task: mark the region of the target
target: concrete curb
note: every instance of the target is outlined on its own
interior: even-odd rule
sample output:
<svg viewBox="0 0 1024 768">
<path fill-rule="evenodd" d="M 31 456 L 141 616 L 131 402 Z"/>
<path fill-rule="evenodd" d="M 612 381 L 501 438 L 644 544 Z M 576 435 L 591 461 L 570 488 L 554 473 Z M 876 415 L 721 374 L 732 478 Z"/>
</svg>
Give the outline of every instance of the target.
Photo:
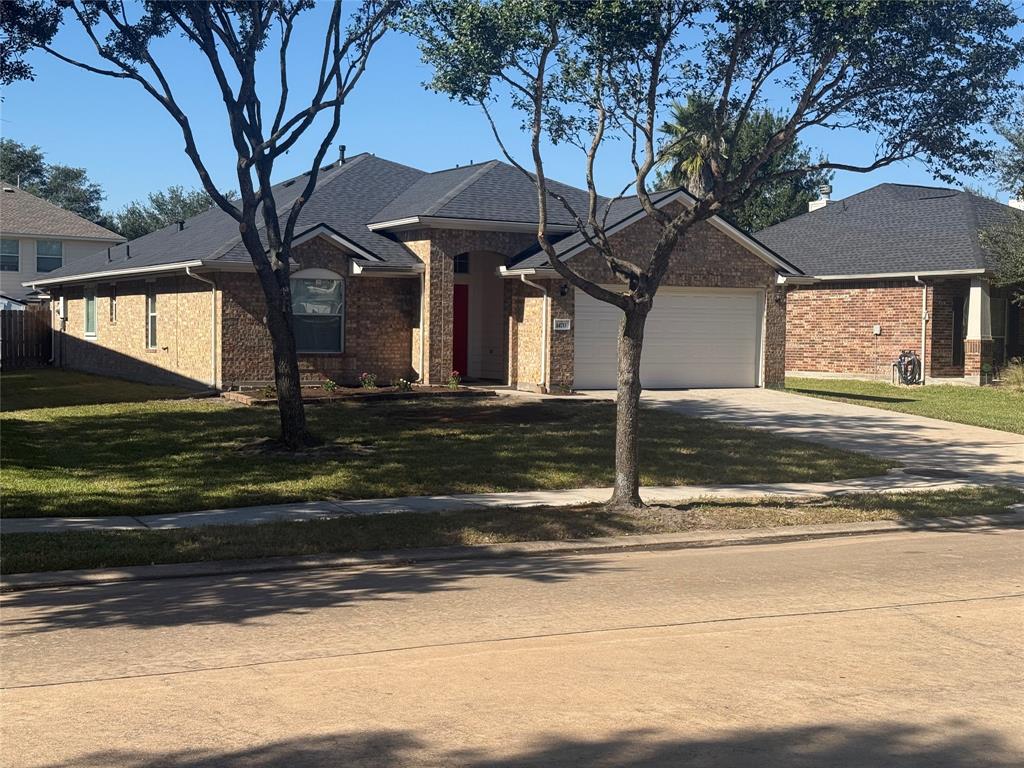
<svg viewBox="0 0 1024 768">
<path fill-rule="evenodd" d="M 648 551 L 781 543 L 830 538 L 921 531 L 949 532 L 1024 527 L 1023 508 L 1003 514 L 936 518 L 921 518 L 905 521 L 877 521 L 754 529 L 742 529 L 596 538 L 583 540 L 543 541 L 398 550 L 338 556 L 288 557 L 61 571 L 6 575 L 0 582 L 0 593 L 60 587 L 91 586 L 139 581 L 241 575 L 300 570 L 399 566 L 430 562 L 484 560 L 533 556 L 594 554 L 635 550 Z"/>
</svg>

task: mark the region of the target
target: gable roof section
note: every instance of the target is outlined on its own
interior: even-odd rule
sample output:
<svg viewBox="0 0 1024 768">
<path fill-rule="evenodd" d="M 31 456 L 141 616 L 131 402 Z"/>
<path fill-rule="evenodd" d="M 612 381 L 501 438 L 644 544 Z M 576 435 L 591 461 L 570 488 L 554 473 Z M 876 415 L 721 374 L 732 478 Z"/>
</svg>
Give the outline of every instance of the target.
<svg viewBox="0 0 1024 768">
<path fill-rule="evenodd" d="M 123 243 L 123 237 L 78 215 L 6 182 L 0 182 L 0 230 L 5 235 L 78 239 L 88 239 Z"/>
<path fill-rule="evenodd" d="M 389 204 L 377 212 L 369 222 L 370 229 L 384 229 L 408 221 L 439 219 L 451 219 L 509 224 L 535 225 L 537 221 L 537 192 L 533 182 L 518 169 L 501 161 L 494 160 L 484 163 L 445 170 L 427 174 Z M 549 186 L 555 193 L 563 195 L 577 210 L 585 210 L 588 197 L 586 191 L 549 179 Z M 575 227 L 574 222 L 560 202 L 552 197 L 549 204 L 549 223 L 555 227 Z"/>
<path fill-rule="evenodd" d="M 755 237 L 718 216 L 708 220 L 711 225 L 783 273 L 793 276 L 803 275 L 799 268 L 766 246 Z M 610 204 L 605 222 L 606 232 L 611 235 L 648 216 L 636 195 L 614 199 Z M 523 252 L 513 259 L 510 270 L 541 270 L 552 269 L 547 255 L 538 245 Z M 569 259 L 590 247 L 584 235 L 577 231 L 554 243 L 556 253 L 563 261 Z M 656 209 L 675 201 L 681 201 L 685 204 L 693 204 L 694 198 L 682 189 L 675 189 L 652 193 L 651 198 Z M 599 210 L 599 216 L 603 216 L 603 212 Z"/>
<path fill-rule="evenodd" d="M 765 229 L 758 233 L 758 238 L 812 276 L 827 277 L 927 273 L 937 274 L 973 271 L 979 273 L 991 267 L 980 241 L 980 231 L 1009 218 L 1010 207 L 963 190 L 885 183 Z"/>
</svg>

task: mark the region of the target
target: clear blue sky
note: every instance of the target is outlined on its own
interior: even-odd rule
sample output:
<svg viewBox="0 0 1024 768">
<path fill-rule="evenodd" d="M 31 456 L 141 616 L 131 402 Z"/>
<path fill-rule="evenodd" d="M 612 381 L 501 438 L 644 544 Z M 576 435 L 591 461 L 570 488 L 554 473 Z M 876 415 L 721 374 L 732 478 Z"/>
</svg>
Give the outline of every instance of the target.
<svg viewBox="0 0 1024 768">
<path fill-rule="evenodd" d="M 137 84 L 98 76 L 77 69 L 39 53 L 33 57 L 37 80 L 9 86 L 0 105 L 0 132 L 6 137 L 42 147 L 49 161 L 84 167 L 107 193 L 106 208 L 113 209 L 173 184 L 198 187 L 197 175 L 182 150 L 183 144 L 176 124 Z M 344 111 L 337 144 L 347 144 L 349 155 L 365 151 L 402 163 L 433 170 L 499 157 L 499 150 L 482 115 L 476 109 L 457 104 L 422 87 L 430 72 L 419 60 L 414 41 L 393 33 L 373 52 L 370 67 Z M 233 153 L 226 136 L 226 120 L 206 64 L 180 40 L 166 40 L 159 51 L 181 101 L 186 105 L 214 178 L 226 188 L 234 188 Z M 921 184 L 937 183 L 921 164 L 911 162 L 868 174 L 839 173 L 834 182 L 834 197 L 844 197 L 884 181 Z M 837 160 L 864 160 L 875 144 L 871 136 L 823 132 L 813 137 L 813 146 Z M 314 78 L 318 61 L 315 18 L 311 17 L 293 40 L 292 80 L 299 84 L 303 72 Z M 583 185 L 583 167 L 578 149 L 558 147 L 546 152 L 548 175 L 572 184 Z M 605 194 L 616 194 L 630 176 L 624 145 L 610 145 L 598 180 Z M 304 172 L 314 149 L 313 133 L 278 163 L 278 180 Z M 518 132 L 519 118 L 509 113 L 502 115 L 502 134 L 513 137 L 513 146 L 525 160 L 526 138 Z M 80 32 L 69 28 L 57 38 L 62 50 L 87 55 Z M 1005 199 L 986 177 L 961 179 Z M 267 59 L 264 81 L 271 84 L 277 76 L 272 56 Z M 299 92 L 293 104 L 301 105 Z"/>
</svg>

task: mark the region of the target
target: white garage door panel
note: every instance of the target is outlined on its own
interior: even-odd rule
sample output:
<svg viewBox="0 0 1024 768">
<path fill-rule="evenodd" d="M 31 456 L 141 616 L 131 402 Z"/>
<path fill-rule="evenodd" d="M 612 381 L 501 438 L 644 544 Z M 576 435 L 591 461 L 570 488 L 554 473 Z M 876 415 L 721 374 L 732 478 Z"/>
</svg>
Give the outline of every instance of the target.
<svg viewBox="0 0 1024 768">
<path fill-rule="evenodd" d="M 763 293 L 725 293 L 661 289 L 655 301 L 655 307 L 648 318 L 641 364 L 641 380 L 645 388 L 710 387 L 753 387 L 759 384 L 761 320 Z M 617 339 L 620 311 L 577 290 L 576 297 L 575 367 L 575 388 L 615 388 L 617 361 Z"/>
</svg>

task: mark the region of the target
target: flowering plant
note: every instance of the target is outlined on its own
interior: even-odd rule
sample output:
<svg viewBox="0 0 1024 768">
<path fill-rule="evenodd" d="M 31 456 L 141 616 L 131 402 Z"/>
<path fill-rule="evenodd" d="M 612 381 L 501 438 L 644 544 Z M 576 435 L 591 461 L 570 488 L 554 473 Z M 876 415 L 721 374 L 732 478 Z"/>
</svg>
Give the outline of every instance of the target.
<svg viewBox="0 0 1024 768">
<path fill-rule="evenodd" d="M 366 389 L 375 389 L 377 386 L 377 378 L 376 374 L 368 372 L 363 372 L 359 378 L 360 385 Z"/>
<path fill-rule="evenodd" d="M 457 389 L 461 382 L 461 373 L 457 370 L 453 370 L 446 381 L 446 385 L 451 389 Z"/>
<path fill-rule="evenodd" d="M 329 393 L 332 393 L 338 389 L 338 384 L 333 380 L 328 378 L 323 381 L 322 386 L 325 391 Z"/>
<path fill-rule="evenodd" d="M 399 391 L 404 392 L 408 392 L 412 390 L 412 383 L 404 378 L 398 378 L 394 383 L 395 388 Z"/>
</svg>

